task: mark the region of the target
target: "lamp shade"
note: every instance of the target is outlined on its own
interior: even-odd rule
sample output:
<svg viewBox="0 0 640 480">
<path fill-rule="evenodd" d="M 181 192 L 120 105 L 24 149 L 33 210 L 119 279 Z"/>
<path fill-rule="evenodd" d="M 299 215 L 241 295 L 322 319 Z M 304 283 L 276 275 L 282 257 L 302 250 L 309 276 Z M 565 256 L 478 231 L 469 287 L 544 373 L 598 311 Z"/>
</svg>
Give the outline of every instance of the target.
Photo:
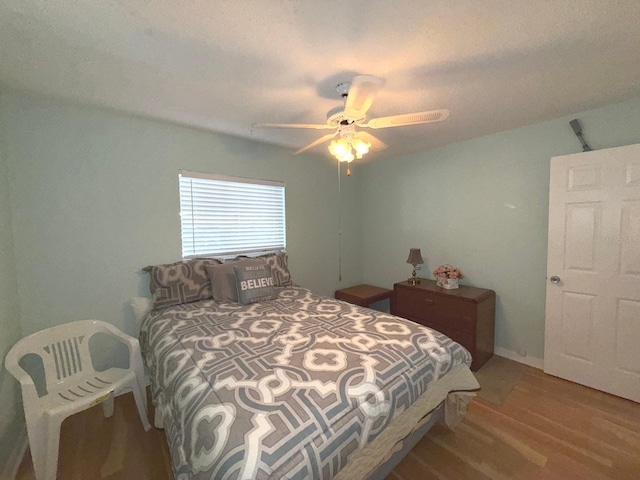
<svg viewBox="0 0 640 480">
<path fill-rule="evenodd" d="M 416 265 L 424 263 L 423 259 L 421 255 L 421 252 L 419 248 L 411 248 L 409 254 L 407 261 L 408 264 Z"/>
</svg>

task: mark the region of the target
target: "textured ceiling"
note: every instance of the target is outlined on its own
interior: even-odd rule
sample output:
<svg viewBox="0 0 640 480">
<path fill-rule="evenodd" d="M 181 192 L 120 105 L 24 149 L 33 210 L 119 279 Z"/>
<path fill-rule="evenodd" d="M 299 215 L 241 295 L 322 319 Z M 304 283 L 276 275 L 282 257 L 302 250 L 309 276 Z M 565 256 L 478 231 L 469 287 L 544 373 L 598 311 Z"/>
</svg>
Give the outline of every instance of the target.
<svg viewBox="0 0 640 480">
<path fill-rule="evenodd" d="M 297 149 L 327 132 L 318 131 L 254 130 L 253 122 L 287 122 L 324 123 L 327 110 L 341 102 L 334 86 L 358 74 L 373 74 L 387 80 L 369 113 L 373 117 L 448 107 L 452 115 L 443 123 L 379 130 L 374 133 L 390 146 L 387 151 L 369 154 L 369 158 L 393 157 L 582 111 L 640 94 L 640 2 L 636 0 L 519 0 L 401 1 L 214 0 L 1 0 L 0 5 L 0 85 L 29 90 L 292 147 Z M 326 145 L 313 150 L 326 153 Z"/>
</svg>

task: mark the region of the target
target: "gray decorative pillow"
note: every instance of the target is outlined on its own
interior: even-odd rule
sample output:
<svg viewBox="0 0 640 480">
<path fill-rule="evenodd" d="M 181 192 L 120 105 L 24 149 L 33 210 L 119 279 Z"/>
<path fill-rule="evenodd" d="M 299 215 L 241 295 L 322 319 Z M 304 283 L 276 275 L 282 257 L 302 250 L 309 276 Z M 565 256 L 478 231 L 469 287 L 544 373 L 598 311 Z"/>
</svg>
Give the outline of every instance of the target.
<svg viewBox="0 0 640 480">
<path fill-rule="evenodd" d="M 218 260 L 210 257 L 205 259 L 192 259 L 169 264 L 150 266 L 143 269 L 150 274 L 150 289 L 152 296 L 154 308 L 193 302 L 211 298 L 212 293 L 210 280 L 205 267 L 209 265 L 216 265 L 222 263 Z"/>
<path fill-rule="evenodd" d="M 274 287 L 274 279 L 272 275 L 271 267 L 266 264 L 255 266 L 234 266 L 233 269 L 235 273 L 239 304 L 249 304 L 263 301 L 272 300 L 276 297 Z"/>
<path fill-rule="evenodd" d="M 212 294 L 215 301 L 220 302 L 238 302 L 238 294 L 236 284 L 236 279 L 234 271 L 234 266 L 259 266 L 267 264 L 264 259 L 250 258 L 244 258 L 233 262 L 216 265 L 207 266 L 207 272 L 211 281 L 212 289 Z"/>
<path fill-rule="evenodd" d="M 263 258 L 271 268 L 272 274 L 274 278 L 274 286 L 281 287 L 289 286 L 293 284 L 288 266 L 288 257 L 286 253 L 282 252 L 283 253 L 269 254 L 260 256 L 256 258 Z"/>
</svg>

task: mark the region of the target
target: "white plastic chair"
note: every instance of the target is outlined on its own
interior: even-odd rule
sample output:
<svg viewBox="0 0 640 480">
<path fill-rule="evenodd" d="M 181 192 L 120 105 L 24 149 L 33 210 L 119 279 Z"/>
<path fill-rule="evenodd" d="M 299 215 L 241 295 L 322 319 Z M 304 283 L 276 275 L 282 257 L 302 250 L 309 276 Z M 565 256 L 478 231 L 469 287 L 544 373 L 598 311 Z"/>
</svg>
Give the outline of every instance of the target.
<svg viewBox="0 0 640 480">
<path fill-rule="evenodd" d="M 60 428 L 64 418 L 103 402 L 104 417 L 113 416 L 113 397 L 128 391 L 133 392 L 142 423 L 147 432 L 151 427 L 147 415 L 142 360 L 138 341 L 109 324 L 98 320 L 83 320 L 60 325 L 37 332 L 22 339 L 15 344 L 5 358 L 5 367 L 21 383 L 25 416 L 32 459 L 37 480 L 48 480 L 56 478 L 57 471 Z M 96 332 L 111 335 L 129 348 L 129 369 L 112 367 L 104 371 L 95 371 L 88 342 Z M 40 396 L 33 378 L 19 363 L 28 354 L 35 354 L 43 360 L 45 391 L 40 387 Z"/>
</svg>

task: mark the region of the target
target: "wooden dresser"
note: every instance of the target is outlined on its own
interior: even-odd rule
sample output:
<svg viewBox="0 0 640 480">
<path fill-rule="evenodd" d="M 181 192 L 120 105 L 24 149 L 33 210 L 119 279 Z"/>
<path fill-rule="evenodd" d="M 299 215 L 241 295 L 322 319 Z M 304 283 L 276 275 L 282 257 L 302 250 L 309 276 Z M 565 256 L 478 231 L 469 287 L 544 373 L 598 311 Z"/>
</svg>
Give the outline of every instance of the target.
<svg viewBox="0 0 640 480">
<path fill-rule="evenodd" d="M 438 287 L 434 280 L 422 279 L 420 283 L 414 286 L 407 281 L 396 283 L 391 301 L 391 313 L 406 318 L 443 333 L 464 346 L 471 354 L 473 358 L 471 369 L 476 372 L 493 355 L 494 345 L 495 301 L 495 291 L 462 285 L 459 289 L 448 290 Z"/>
</svg>

